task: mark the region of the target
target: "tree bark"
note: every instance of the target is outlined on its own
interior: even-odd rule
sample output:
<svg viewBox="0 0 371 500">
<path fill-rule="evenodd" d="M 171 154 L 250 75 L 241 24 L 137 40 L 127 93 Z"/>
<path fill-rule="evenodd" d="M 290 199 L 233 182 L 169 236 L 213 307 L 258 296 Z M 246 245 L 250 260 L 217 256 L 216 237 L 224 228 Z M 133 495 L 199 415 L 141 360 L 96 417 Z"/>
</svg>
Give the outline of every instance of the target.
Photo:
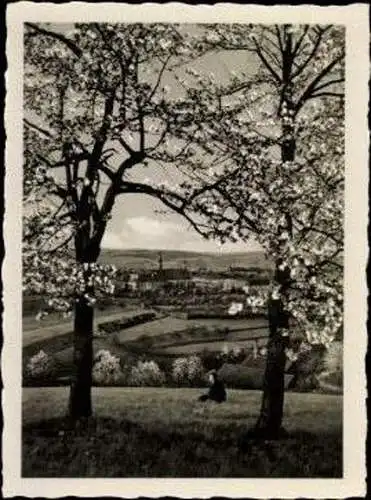
<svg viewBox="0 0 371 500">
<path fill-rule="evenodd" d="M 268 307 L 269 317 L 269 336 L 266 365 L 263 384 L 263 395 L 260 413 L 256 426 L 257 431 L 267 437 L 278 437 L 282 431 L 282 427 L 284 400 L 284 379 L 286 359 L 285 349 L 287 344 L 286 337 L 281 336 L 281 328 L 288 328 L 288 319 L 283 309 L 281 300 L 275 300 L 271 299 Z"/>
<path fill-rule="evenodd" d="M 260 414 L 254 430 L 260 435 L 273 438 L 280 437 L 284 432 L 282 428 L 284 401 L 284 380 L 286 360 L 285 349 L 288 343 L 288 337 L 282 336 L 282 329 L 288 330 L 289 326 L 289 314 L 285 311 L 281 297 L 276 300 L 270 298 L 268 305 L 269 327 L 269 335 L 266 365 L 263 384 L 263 395 Z M 284 29 L 284 49 L 282 53 L 283 66 L 282 70 L 282 96 L 279 113 L 283 119 L 281 120 L 282 133 L 281 156 L 282 162 L 290 162 L 295 160 L 296 145 L 293 121 L 286 121 L 281 113 L 281 104 L 286 106 L 286 116 L 294 117 L 294 105 L 292 95 L 292 84 L 291 80 L 292 64 L 292 37 L 289 31 Z M 274 281 L 280 288 L 280 294 L 283 295 L 290 280 L 290 272 L 288 268 L 281 270 L 282 261 L 277 258 Z M 292 236 L 292 222 L 290 214 L 285 212 L 286 225 L 283 229 L 287 231 L 291 239 Z"/>
<path fill-rule="evenodd" d="M 283 337 L 281 333 L 282 329 L 289 330 L 289 315 L 285 310 L 281 299 L 276 300 L 270 299 L 268 305 L 269 329 L 269 338 L 268 342 L 266 366 L 263 384 L 263 398 L 259 417 L 256 426 L 258 433 L 268 437 L 277 437 L 284 432 L 282 427 L 284 400 L 284 381 L 286 358 L 285 349 L 287 345 L 288 337 Z M 287 135 L 288 139 L 283 141 L 281 148 L 281 157 L 283 162 L 288 161 L 294 161 L 296 145 L 293 135 L 292 125 L 283 125 L 283 136 Z M 280 270 L 281 261 L 279 258 L 276 264 L 274 283 L 280 286 L 281 297 L 285 292 L 286 288 L 290 280 L 290 270 L 287 268 Z M 288 233 L 292 238 L 292 221 L 289 213 L 286 213 L 286 227 L 284 228 Z"/>
<path fill-rule="evenodd" d="M 94 198 L 90 183 L 83 190 L 77 206 L 77 218 L 79 222 L 79 228 L 75 237 L 76 262 L 83 266 L 88 266 L 83 270 L 84 290 L 77 298 L 75 305 L 74 328 L 73 355 L 74 370 L 71 383 L 69 405 L 69 416 L 73 421 L 92 416 L 92 402 L 91 397 L 93 354 L 93 328 L 94 310 L 87 298 L 94 296 L 94 287 L 89 283 L 91 276 L 90 264 L 97 262 L 100 251 L 100 241 L 92 241 L 91 231 L 94 220 L 93 215 L 93 206 Z"/>
<path fill-rule="evenodd" d="M 75 307 L 74 334 L 74 352 L 73 356 L 74 368 L 73 378 L 71 384 L 69 406 L 69 415 L 71 419 L 77 420 L 80 418 L 92 416 L 92 404 L 91 397 L 92 375 L 93 353 L 93 319 L 94 309 L 88 305 L 84 297 L 81 297 Z"/>
</svg>

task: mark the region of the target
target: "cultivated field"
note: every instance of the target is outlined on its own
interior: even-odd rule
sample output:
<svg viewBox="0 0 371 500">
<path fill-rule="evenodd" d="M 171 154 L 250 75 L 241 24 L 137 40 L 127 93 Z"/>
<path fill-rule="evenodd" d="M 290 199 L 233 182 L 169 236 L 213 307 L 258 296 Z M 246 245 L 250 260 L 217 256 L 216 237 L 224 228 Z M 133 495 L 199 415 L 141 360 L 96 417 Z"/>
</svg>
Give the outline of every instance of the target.
<svg viewBox="0 0 371 500">
<path fill-rule="evenodd" d="M 71 318 L 64 318 L 56 313 L 40 321 L 37 321 L 34 316 L 23 316 L 23 345 L 26 346 L 36 342 L 51 339 L 55 337 L 72 331 L 73 327 L 73 322 Z M 134 306 L 130 307 L 124 306 L 112 306 L 102 310 L 96 309 L 95 314 L 95 323 L 105 322 L 132 316 L 145 311 L 145 310 Z"/>
<path fill-rule="evenodd" d="M 201 389 L 133 388 L 97 388 L 93 389 L 94 418 L 79 429 L 69 428 L 63 419 L 67 407 L 68 388 L 23 389 L 23 475 L 29 477 L 275 477 L 340 477 L 342 473 L 342 398 L 338 396 L 287 393 L 286 397 L 284 426 L 289 432 L 289 438 L 274 442 L 252 442 L 244 454 L 240 452 L 237 445 L 241 436 L 255 421 L 259 412 L 261 391 L 228 391 L 228 401 L 224 404 L 200 404 L 197 399 Z"/>
<path fill-rule="evenodd" d="M 118 338 L 120 342 L 125 342 L 130 340 L 134 340 L 142 335 L 155 336 L 170 333 L 183 331 L 190 328 L 206 327 L 212 330 L 224 328 L 228 328 L 231 330 L 238 330 L 238 332 L 233 332 L 231 339 L 236 340 L 242 337 L 260 335 L 268 335 L 267 328 L 262 330 L 261 327 L 267 327 L 267 322 L 261 319 L 242 319 L 238 320 L 232 319 L 184 319 L 173 316 L 169 316 L 153 321 L 127 329 L 118 334 Z M 249 330 L 255 328 L 257 330 Z"/>
<path fill-rule="evenodd" d="M 112 354 L 121 355 L 124 350 L 129 349 L 130 343 L 140 341 L 144 336 L 154 340 L 152 347 L 137 344 L 137 350 L 150 356 L 152 351 L 166 356 L 187 355 L 205 350 L 216 352 L 225 349 L 232 349 L 236 347 L 249 347 L 249 338 L 259 336 L 268 336 L 267 322 L 262 318 L 252 319 L 186 319 L 169 315 L 165 317 L 160 315 L 157 319 L 151 320 L 146 323 L 130 327 L 101 338 L 94 338 L 94 351 L 107 348 Z M 25 361 L 41 349 L 49 354 L 53 354 L 59 365 L 59 370 L 62 377 L 68 375 L 71 369 L 73 353 L 72 340 L 72 332 L 73 326 L 71 320 L 55 322 L 53 318 L 48 319 L 46 325 L 43 321 L 38 323 L 38 328 L 31 328 L 32 322 L 27 322 L 23 335 L 23 352 Z M 96 330 L 100 323 L 131 317 L 137 314 L 150 311 L 145 309 L 130 307 L 110 307 L 103 311 L 97 310 L 96 319 Z M 225 333 L 212 333 L 220 331 L 225 328 L 230 329 Z M 196 331 L 201 328 L 205 328 L 204 334 Z"/>
<path fill-rule="evenodd" d="M 215 352 L 220 351 L 227 349 L 242 348 L 246 348 L 248 343 L 246 340 L 242 341 L 230 341 L 226 340 L 224 341 L 204 342 L 188 344 L 162 348 L 161 353 L 169 354 L 186 355 L 194 354 L 202 352 L 203 350 L 207 350 Z"/>
</svg>

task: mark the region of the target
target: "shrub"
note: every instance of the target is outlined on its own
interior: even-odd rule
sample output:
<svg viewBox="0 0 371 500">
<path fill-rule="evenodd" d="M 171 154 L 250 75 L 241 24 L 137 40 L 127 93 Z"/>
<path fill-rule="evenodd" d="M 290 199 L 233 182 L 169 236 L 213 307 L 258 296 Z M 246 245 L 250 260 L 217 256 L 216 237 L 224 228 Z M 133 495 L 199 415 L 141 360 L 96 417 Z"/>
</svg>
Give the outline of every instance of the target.
<svg viewBox="0 0 371 500">
<path fill-rule="evenodd" d="M 218 372 L 219 377 L 228 387 L 238 389 L 263 390 L 264 368 L 248 367 L 247 366 L 225 363 Z M 285 374 L 284 380 L 285 388 L 288 388 L 294 376 Z"/>
<path fill-rule="evenodd" d="M 53 357 L 42 350 L 39 351 L 39 352 L 30 358 L 26 366 L 25 375 L 33 380 L 40 379 L 44 379 L 50 377 L 54 374 L 56 367 L 55 361 Z"/>
<path fill-rule="evenodd" d="M 165 381 L 165 374 L 161 370 L 156 362 L 152 361 L 139 361 L 136 366 L 132 367 L 129 378 L 129 385 L 138 386 L 159 386 L 164 385 Z"/>
<path fill-rule="evenodd" d="M 224 362 L 235 364 L 239 364 L 240 363 L 245 359 L 247 354 L 245 349 L 242 347 L 237 346 L 233 347 L 230 350 L 227 345 L 221 352 L 220 355 L 221 360 Z"/>
<path fill-rule="evenodd" d="M 119 357 L 111 354 L 109 350 L 99 350 L 94 359 L 94 363 L 92 373 L 93 383 L 100 385 L 110 385 L 118 383 L 122 378 L 122 372 Z"/>
<path fill-rule="evenodd" d="M 332 372 L 323 372 L 316 377 L 317 384 L 316 389 L 317 389 L 323 392 L 334 393 L 341 393 L 343 389 L 343 373 L 340 371 L 336 371 Z"/>
<path fill-rule="evenodd" d="M 328 348 L 324 353 L 323 364 L 324 370 L 331 372 L 342 372 L 343 368 L 343 347 L 341 342 L 337 341 L 333 341 Z"/>
<path fill-rule="evenodd" d="M 343 348 L 342 343 L 338 341 L 334 341 L 330 345 L 328 349 L 324 350 L 322 362 L 315 374 L 315 388 L 323 392 L 328 392 L 341 393 L 343 388 Z"/>
<path fill-rule="evenodd" d="M 201 383 L 203 379 L 205 371 L 202 361 L 200 357 L 193 355 L 195 356 L 184 357 L 175 359 L 172 366 L 172 377 L 175 382 L 179 385 L 189 385 L 193 386 Z"/>
<path fill-rule="evenodd" d="M 34 295 L 23 294 L 22 301 L 22 311 L 24 316 L 29 316 L 31 315 L 36 316 L 42 307 L 44 303 L 44 300 L 42 296 Z"/>
</svg>

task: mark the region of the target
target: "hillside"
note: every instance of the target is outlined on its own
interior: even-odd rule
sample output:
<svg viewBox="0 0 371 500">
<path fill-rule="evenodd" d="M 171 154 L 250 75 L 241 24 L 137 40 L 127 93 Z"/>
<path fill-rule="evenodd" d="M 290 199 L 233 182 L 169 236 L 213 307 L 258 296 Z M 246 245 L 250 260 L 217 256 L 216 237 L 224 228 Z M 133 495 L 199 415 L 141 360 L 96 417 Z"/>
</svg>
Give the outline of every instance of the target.
<svg viewBox="0 0 371 500">
<path fill-rule="evenodd" d="M 133 249 L 129 250 L 103 249 L 100 258 L 100 262 L 114 265 L 119 268 L 136 269 L 156 269 L 158 266 L 159 252 L 162 251 L 163 264 L 165 268 L 180 268 L 186 266 L 188 269 L 193 270 L 204 268 L 215 271 L 220 271 L 225 270 L 232 266 L 251 268 L 251 267 L 270 268 L 271 264 L 265 257 L 263 253 L 258 251 L 229 253 L 211 253 L 163 250 Z"/>
<path fill-rule="evenodd" d="M 22 393 L 23 422 L 22 439 L 22 477 L 115 478 L 201 477 L 234 478 L 338 478 L 342 477 L 342 398 L 338 396 L 288 393 L 285 397 L 285 428 L 289 433 L 288 438 L 275 441 L 248 441 L 245 447 L 245 454 L 237 448 L 243 433 L 254 425 L 259 414 L 261 399 L 261 392 L 229 390 L 227 402 L 219 405 L 213 403 L 201 405 L 197 400 L 203 390 L 186 388 L 180 390 L 164 388 L 93 388 L 94 416 L 85 424 L 73 427 L 64 419 L 68 398 L 68 388 L 46 388 L 24 389 Z"/>
</svg>

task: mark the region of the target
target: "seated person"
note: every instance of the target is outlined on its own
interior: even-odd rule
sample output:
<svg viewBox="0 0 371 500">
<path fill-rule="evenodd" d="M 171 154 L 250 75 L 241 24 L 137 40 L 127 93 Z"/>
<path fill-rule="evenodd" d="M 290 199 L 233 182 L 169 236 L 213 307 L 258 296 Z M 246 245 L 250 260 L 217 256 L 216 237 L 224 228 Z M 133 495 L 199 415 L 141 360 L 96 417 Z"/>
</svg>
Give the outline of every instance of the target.
<svg viewBox="0 0 371 500">
<path fill-rule="evenodd" d="M 215 370 L 210 372 L 209 376 L 210 388 L 207 394 L 202 395 L 199 397 L 199 401 L 204 401 L 211 400 L 220 403 L 226 401 L 226 391 L 224 385 L 222 381 L 218 380 L 217 374 Z"/>
</svg>

